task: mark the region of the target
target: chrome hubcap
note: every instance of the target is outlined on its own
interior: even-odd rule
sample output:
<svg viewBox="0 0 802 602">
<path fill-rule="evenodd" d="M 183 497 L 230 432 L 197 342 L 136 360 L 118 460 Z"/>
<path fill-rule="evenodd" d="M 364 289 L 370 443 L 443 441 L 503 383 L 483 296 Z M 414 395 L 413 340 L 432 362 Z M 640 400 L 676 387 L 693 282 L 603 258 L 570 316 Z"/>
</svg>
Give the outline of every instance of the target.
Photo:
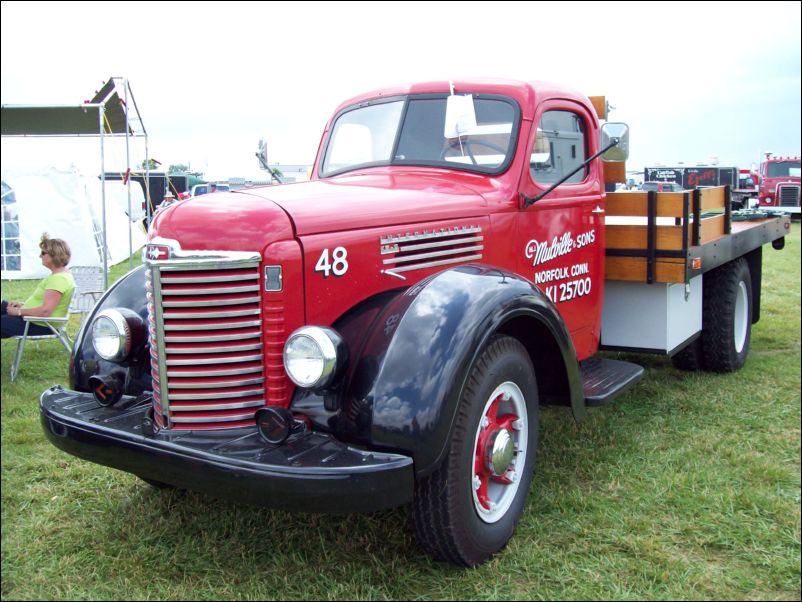
<svg viewBox="0 0 802 602">
<path fill-rule="evenodd" d="M 514 444 L 512 436 L 506 429 L 501 429 L 492 436 L 492 441 L 489 447 L 488 467 L 495 476 L 500 476 L 505 474 L 510 467 L 514 458 Z"/>
<path fill-rule="evenodd" d="M 514 382 L 508 381 L 498 386 L 489 397 L 479 422 L 474 444 L 474 462 L 471 482 L 474 507 L 478 515 L 484 522 L 493 523 L 501 519 L 512 504 L 519 486 L 524 468 L 528 439 L 528 418 L 525 399 L 519 387 Z"/>
</svg>

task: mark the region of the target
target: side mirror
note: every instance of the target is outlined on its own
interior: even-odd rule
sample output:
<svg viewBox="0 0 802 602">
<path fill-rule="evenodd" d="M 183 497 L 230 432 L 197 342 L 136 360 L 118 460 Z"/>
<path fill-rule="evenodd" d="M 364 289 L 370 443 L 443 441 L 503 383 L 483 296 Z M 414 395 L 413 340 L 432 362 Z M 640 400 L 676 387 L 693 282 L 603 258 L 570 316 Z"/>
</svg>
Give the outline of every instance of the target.
<svg viewBox="0 0 802 602">
<path fill-rule="evenodd" d="M 629 152 L 629 129 L 627 124 L 623 123 L 616 123 L 612 122 L 603 124 L 601 131 L 601 148 L 605 148 L 614 143 L 616 144 L 603 153 L 602 160 L 606 162 L 622 162 L 627 160 Z"/>
</svg>

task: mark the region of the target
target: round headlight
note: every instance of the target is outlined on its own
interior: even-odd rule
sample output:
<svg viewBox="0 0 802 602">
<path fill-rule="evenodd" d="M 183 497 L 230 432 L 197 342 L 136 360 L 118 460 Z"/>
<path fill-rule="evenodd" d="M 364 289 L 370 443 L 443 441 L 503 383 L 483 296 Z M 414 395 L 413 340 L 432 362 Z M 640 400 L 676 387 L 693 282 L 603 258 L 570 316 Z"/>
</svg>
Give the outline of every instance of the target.
<svg viewBox="0 0 802 602">
<path fill-rule="evenodd" d="M 118 310 L 108 309 L 100 312 L 96 317 L 92 325 L 92 341 L 95 351 L 105 360 L 118 362 L 127 357 L 131 350 L 132 344 L 132 334 L 131 329 L 125 317 Z"/>
<path fill-rule="evenodd" d="M 329 328 L 312 326 L 306 326 L 295 331 L 288 339 L 284 347 L 284 365 L 290 379 L 298 386 L 304 388 L 320 388 L 329 384 L 333 378 L 339 365 L 344 361 L 343 354 L 344 344 L 341 337 L 333 330 Z"/>
</svg>

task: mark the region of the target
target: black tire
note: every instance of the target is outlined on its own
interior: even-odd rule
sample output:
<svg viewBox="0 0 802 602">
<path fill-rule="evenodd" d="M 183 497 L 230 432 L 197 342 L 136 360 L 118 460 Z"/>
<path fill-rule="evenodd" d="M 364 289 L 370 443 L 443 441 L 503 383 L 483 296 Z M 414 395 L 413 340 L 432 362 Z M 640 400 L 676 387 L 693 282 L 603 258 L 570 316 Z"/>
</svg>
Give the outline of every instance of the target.
<svg viewBox="0 0 802 602">
<path fill-rule="evenodd" d="M 704 369 L 704 360 L 701 337 L 699 337 L 673 356 L 670 358 L 675 368 L 685 371 L 699 371 Z"/>
<path fill-rule="evenodd" d="M 747 358 L 751 336 L 752 312 L 753 311 L 751 277 L 747 262 L 742 257 L 713 270 L 704 276 L 703 320 L 702 345 L 705 369 L 716 372 L 733 372 L 743 367 Z"/>
<path fill-rule="evenodd" d="M 462 394 L 446 458 L 439 468 L 428 477 L 417 480 L 413 507 L 413 518 L 418 541 L 435 558 L 463 566 L 477 566 L 503 548 L 511 537 L 523 510 L 533 476 L 538 440 L 538 400 L 536 382 L 531 360 L 522 344 L 509 336 L 494 336 L 472 368 Z M 475 463 L 477 458 L 492 458 L 492 461 Z M 524 450 L 513 455 L 510 446 Z M 483 428 L 483 418 L 488 418 Z"/>
</svg>

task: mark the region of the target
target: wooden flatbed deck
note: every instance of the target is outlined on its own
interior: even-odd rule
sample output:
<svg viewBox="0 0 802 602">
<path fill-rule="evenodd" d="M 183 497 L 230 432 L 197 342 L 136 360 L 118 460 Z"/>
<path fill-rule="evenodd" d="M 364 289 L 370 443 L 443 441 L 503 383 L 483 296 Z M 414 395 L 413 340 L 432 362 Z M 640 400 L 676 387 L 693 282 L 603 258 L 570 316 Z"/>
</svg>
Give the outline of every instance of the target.
<svg viewBox="0 0 802 602">
<path fill-rule="evenodd" d="M 784 237 L 789 231 L 791 220 L 787 217 L 776 217 L 732 223 L 728 187 L 716 187 L 684 192 L 616 192 L 607 194 L 605 229 L 606 258 L 605 267 L 605 279 L 612 280 L 644 282 L 687 283 L 694 277 L 777 239 Z"/>
</svg>

